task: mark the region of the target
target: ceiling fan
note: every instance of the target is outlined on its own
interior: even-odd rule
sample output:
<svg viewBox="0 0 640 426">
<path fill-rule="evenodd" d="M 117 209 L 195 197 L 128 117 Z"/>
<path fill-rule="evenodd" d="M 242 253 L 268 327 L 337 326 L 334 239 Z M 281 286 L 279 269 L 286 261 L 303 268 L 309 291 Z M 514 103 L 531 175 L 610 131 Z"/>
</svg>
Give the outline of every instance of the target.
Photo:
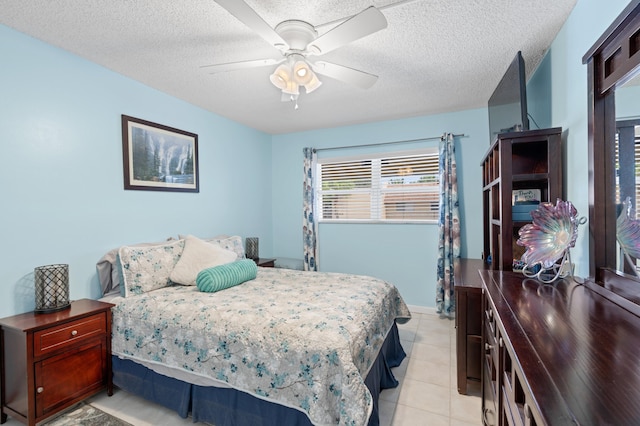
<svg viewBox="0 0 640 426">
<path fill-rule="evenodd" d="M 286 20 L 272 28 L 248 5 L 242 0 L 214 0 L 222 7 L 280 51 L 282 57 L 277 59 L 270 58 L 201 66 L 212 74 L 249 68 L 278 65 L 270 77 L 272 84 L 282 91 L 282 101 L 294 100 L 297 104 L 300 85 L 305 88 L 307 94 L 315 90 L 322 84 L 317 77 L 316 73 L 366 89 L 372 86 L 379 77 L 369 73 L 314 58 L 388 27 L 386 18 L 374 5 L 351 17 L 319 37 L 315 26 L 300 20 Z"/>
</svg>

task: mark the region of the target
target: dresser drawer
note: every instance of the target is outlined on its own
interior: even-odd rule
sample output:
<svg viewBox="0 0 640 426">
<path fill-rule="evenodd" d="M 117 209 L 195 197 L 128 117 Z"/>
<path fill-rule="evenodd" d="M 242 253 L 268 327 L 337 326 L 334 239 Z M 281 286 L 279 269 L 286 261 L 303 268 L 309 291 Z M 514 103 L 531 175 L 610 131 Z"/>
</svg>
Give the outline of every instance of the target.
<svg viewBox="0 0 640 426">
<path fill-rule="evenodd" d="M 38 356 L 74 344 L 79 341 L 106 334 L 107 324 L 107 318 L 106 313 L 102 312 L 95 315 L 69 322 L 43 330 L 38 331 L 34 333 L 34 356 Z"/>
</svg>

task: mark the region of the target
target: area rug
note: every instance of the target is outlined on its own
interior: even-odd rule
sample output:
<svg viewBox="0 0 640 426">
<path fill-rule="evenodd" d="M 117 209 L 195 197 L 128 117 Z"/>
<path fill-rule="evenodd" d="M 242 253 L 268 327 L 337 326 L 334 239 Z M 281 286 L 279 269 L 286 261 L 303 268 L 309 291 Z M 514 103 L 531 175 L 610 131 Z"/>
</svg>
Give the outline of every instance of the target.
<svg viewBox="0 0 640 426">
<path fill-rule="evenodd" d="M 43 424 L 42 426 L 132 426 L 131 424 L 110 415 L 92 406 L 85 403 L 81 403 L 74 408 L 71 408 L 61 415 Z"/>
</svg>

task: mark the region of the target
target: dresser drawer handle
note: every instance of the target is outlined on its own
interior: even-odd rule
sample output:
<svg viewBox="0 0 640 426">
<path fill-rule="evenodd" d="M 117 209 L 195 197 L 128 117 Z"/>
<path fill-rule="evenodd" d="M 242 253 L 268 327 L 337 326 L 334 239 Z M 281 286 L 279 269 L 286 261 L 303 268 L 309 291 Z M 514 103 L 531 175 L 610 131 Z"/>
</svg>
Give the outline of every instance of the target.
<svg viewBox="0 0 640 426">
<path fill-rule="evenodd" d="M 44 388 L 42 387 L 38 387 L 37 389 L 37 393 L 39 393 L 39 394 L 43 392 L 44 390 Z"/>
<path fill-rule="evenodd" d="M 485 343 L 485 351 L 488 352 L 492 349 L 493 349 L 494 346 L 489 344 L 490 343 Z"/>
<path fill-rule="evenodd" d="M 71 336 L 75 336 L 73 337 L 77 336 L 78 332 L 77 330 L 74 330 L 71 332 Z"/>
</svg>

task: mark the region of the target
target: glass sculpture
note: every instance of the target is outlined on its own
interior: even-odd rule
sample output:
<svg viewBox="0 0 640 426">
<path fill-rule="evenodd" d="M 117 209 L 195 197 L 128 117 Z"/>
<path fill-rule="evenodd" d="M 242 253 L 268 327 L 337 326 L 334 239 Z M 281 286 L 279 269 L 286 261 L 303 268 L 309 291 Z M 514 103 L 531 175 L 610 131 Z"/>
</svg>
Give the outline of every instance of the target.
<svg viewBox="0 0 640 426">
<path fill-rule="evenodd" d="M 575 281 L 570 254 L 570 248 L 574 247 L 578 234 L 578 226 L 587 222 L 585 217 L 578 218 L 577 211 L 571 202 L 558 199 L 555 205 L 549 202 L 540 203 L 537 209 L 531 212 L 533 222 L 524 226 L 519 230 L 519 238 L 516 243 L 527 248 L 521 259 L 524 263 L 523 274 L 528 277 L 532 277 L 546 283 L 552 282 L 559 278 L 564 278 L 570 274 Z"/>
</svg>

